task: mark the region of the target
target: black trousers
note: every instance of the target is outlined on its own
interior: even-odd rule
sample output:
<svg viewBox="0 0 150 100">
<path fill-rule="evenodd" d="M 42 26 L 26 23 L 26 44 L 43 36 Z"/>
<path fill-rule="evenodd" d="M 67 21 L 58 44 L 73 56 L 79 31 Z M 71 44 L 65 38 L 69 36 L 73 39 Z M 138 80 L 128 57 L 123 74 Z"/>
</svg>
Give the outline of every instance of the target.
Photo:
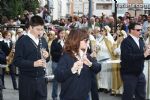
<svg viewBox="0 0 150 100">
<path fill-rule="evenodd" d="M 122 100 L 133 100 L 133 97 L 135 97 L 135 98 L 134 100 L 145 100 L 146 98 L 146 83 L 145 76 L 143 73 L 138 76 L 132 75 L 120 75 L 122 76 L 123 84 L 124 91 L 123 92 Z"/>
<path fill-rule="evenodd" d="M 15 66 L 12 64 L 8 66 L 10 71 L 10 75 L 12 80 L 13 88 L 16 89 L 17 88 L 16 75 L 15 70 Z M 4 80 L 6 68 L 2 68 L 2 83 L 4 87 L 5 85 L 5 81 Z"/>
<path fill-rule="evenodd" d="M 91 90 L 91 96 L 92 100 L 99 100 L 98 89 L 96 76 L 93 72 L 92 78 L 92 82 L 91 85 L 92 83 Z"/>
<path fill-rule="evenodd" d="M 29 77 L 20 75 L 19 78 L 19 100 L 47 100 L 47 83 L 45 78 L 44 77 L 36 78 Z"/>
<path fill-rule="evenodd" d="M 3 94 L 2 89 L 3 87 L 2 82 L 0 77 L 0 100 L 3 100 Z"/>
</svg>

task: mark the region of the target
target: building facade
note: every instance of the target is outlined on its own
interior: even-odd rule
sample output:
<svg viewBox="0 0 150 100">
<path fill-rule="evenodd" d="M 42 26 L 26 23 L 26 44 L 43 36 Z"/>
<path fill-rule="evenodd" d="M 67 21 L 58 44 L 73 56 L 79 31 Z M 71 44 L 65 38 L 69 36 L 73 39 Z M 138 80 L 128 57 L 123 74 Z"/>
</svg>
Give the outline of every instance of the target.
<svg viewBox="0 0 150 100">
<path fill-rule="evenodd" d="M 78 15 L 76 16 L 88 15 L 89 9 L 89 0 L 50 0 L 48 1 L 52 1 L 50 5 L 54 5 L 50 8 L 52 8 L 52 15 L 54 20 L 57 19 L 63 18 L 69 16 Z M 117 0 L 117 16 L 124 16 L 124 13 L 128 11 L 129 12 L 131 13 L 131 16 L 138 16 L 140 14 L 150 14 L 150 4 L 149 0 Z M 92 14 L 97 16 L 101 16 L 102 14 L 102 13 L 108 16 L 111 16 L 115 11 L 115 4 L 114 0 L 92 0 L 92 8 L 93 6 Z M 137 5 L 139 4 L 143 5 L 146 4 L 149 6 L 146 8 L 138 6 L 134 6 Z M 43 5 L 42 3 L 41 5 Z"/>
<path fill-rule="evenodd" d="M 114 2 L 114 0 L 92 0 L 92 4 L 93 10 L 92 14 L 98 16 L 102 16 L 100 15 L 104 14 L 108 16 L 111 16 L 114 11 L 115 8 L 113 7 L 115 7 Z M 89 7 L 89 0 L 74 0 L 70 3 L 71 9 L 72 7 L 72 12 L 75 12 L 70 15 L 80 15 L 78 16 L 84 15 L 88 15 Z M 120 8 L 122 9 L 117 9 L 118 15 L 119 16 L 123 16 L 124 14 L 127 10 L 127 8 Z M 117 2 L 122 3 L 127 3 L 127 0 L 117 0 Z"/>
<path fill-rule="evenodd" d="M 102 14 L 102 13 L 108 16 L 111 15 L 112 15 L 112 9 L 113 11 L 112 7 L 112 3 L 113 5 L 112 0 L 94 0 L 94 4 L 93 9 L 94 9 L 93 14 L 97 16 L 101 16 Z"/>
<path fill-rule="evenodd" d="M 138 7 L 137 5 L 139 4 L 143 4 L 143 0 L 128 0 L 128 4 L 132 4 L 130 5 L 128 5 L 128 12 L 130 12 L 131 16 L 138 16 L 140 14 L 144 14 L 143 8 Z M 136 4 L 135 6 L 133 5 Z"/>
</svg>

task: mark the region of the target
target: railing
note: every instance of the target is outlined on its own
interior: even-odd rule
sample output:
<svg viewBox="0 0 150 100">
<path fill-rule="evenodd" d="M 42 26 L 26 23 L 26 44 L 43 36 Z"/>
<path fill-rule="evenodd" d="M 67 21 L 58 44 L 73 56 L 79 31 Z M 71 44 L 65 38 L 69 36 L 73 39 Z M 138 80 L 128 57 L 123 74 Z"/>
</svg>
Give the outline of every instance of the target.
<svg viewBox="0 0 150 100">
<path fill-rule="evenodd" d="M 25 24 L 21 24 L 16 26 L 14 25 L 0 25 L 0 31 L 8 30 L 12 30 L 16 31 L 18 28 L 22 28 L 25 29 L 25 27 L 26 29 Z M 52 25 L 46 25 L 44 26 L 45 32 L 48 32 L 52 30 L 52 27 L 55 27 L 55 29 L 63 28 L 63 26 L 55 25 L 50 26 Z"/>
<path fill-rule="evenodd" d="M 0 30 L 3 30 L 1 31 L 6 30 L 14 30 L 15 31 L 19 28 L 23 28 L 24 30 L 25 26 L 24 24 L 20 24 L 20 25 L 15 26 L 17 25 L 0 25 Z"/>
</svg>

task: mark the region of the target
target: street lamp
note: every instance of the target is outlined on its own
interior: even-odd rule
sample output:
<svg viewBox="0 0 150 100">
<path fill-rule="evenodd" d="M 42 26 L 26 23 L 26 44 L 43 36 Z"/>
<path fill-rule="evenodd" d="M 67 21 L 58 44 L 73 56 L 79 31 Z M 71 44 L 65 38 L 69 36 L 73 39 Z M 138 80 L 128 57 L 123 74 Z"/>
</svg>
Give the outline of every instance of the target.
<svg viewBox="0 0 150 100">
<path fill-rule="evenodd" d="M 114 0 L 115 4 L 115 11 L 114 16 L 115 18 L 114 17 L 115 25 L 115 33 L 117 30 L 117 0 Z"/>
</svg>

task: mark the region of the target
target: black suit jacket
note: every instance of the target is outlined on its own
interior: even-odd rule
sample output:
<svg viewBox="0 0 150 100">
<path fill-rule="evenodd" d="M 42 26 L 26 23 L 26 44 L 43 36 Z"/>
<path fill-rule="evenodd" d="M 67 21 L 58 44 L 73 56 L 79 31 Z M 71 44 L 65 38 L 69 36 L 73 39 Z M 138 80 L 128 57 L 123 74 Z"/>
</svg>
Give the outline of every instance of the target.
<svg viewBox="0 0 150 100">
<path fill-rule="evenodd" d="M 13 42 L 12 44 L 12 40 L 9 44 L 11 46 L 7 46 L 9 45 L 3 41 L 5 40 L 1 41 L 0 46 L 1 44 L 1 50 L 6 54 L 4 55 L 8 56 L 12 48 Z"/>
<path fill-rule="evenodd" d="M 57 38 L 53 40 L 51 45 L 50 52 L 51 50 L 50 54 L 51 52 L 52 61 L 57 62 L 58 62 L 61 56 L 62 56 L 63 48 L 60 43 L 58 38 Z"/>
<path fill-rule="evenodd" d="M 0 49 L 0 64 L 6 64 L 6 56 L 4 52 Z"/>
<path fill-rule="evenodd" d="M 145 59 L 149 59 L 149 55 L 147 58 L 144 58 L 144 51 L 145 45 L 143 39 L 139 39 L 139 41 L 140 49 L 138 46 L 131 36 L 130 35 L 125 39 L 124 39 L 121 45 L 121 74 L 129 74 L 138 75 L 142 73 L 143 71 L 144 65 L 144 61 Z"/>
<path fill-rule="evenodd" d="M 19 73 L 20 71 L 19 75 L 22 76 L 27 76 L 33 78 L 38 77 L 36 78 L 43 77 L 45 76 L 45 72 L 44 67 L 34 67 L 34 62 L 42 58 L 41 55 L 40 47 L 41 48 L 45 48 L 48 53 L 49 49 L 48 51 L 48 45 L 45 39 L 45 38 L 42 37 L 41 40 L 41 44 L 39 43 L 38 45 L 35 43 L 34 42 L 28 35 L 25 35 L 17 41 L 16 44 L 15 48 L 14 61 L 13 60 L 14 65 L 18 67 L 19 69 Z M 47 61 L 49 60 L 49 56 L 46 60 Z"/>
</svg>

